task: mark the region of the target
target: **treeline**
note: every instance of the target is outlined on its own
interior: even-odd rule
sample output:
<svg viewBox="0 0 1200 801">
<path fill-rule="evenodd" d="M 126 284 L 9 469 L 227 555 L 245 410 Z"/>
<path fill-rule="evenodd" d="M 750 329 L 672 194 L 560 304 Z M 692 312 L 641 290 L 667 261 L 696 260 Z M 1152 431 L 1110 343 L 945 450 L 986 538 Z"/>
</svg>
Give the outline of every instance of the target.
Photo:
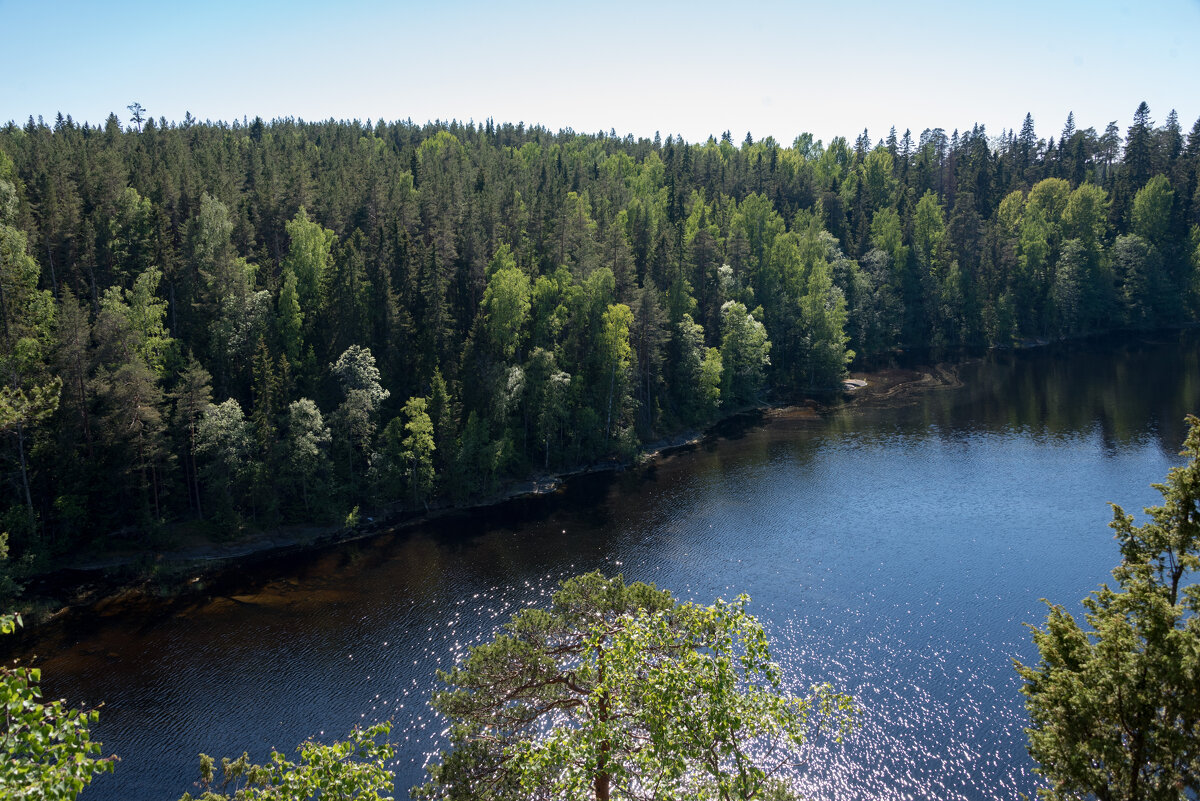
<svg viewBox="0 0 1200 801">
<path fill-rule="evenodd" d="M 823 144 L 805 133 L 788 148 L 769 138 L 735 145 L 730 134 L 699 144 L 499 125 L 274 121 L 239 124 L 145 119 L 90 127 L 63 117 L 0 129 L 0 414 L 3 529 L 18 559 L 111 540 L 145 538 L 167 521 L 202 521 L 218 531 L 343 515 L 357 506 L 396 503 L 417 509 L 437 495 L 460 501 L 493 490 L 503 479 L 634 452 L 641 443 L 756 401 L 768 390 L 781 394 L 835 387 L 854 355 L 914 347 L 991 345 L 1195 320 L 1200 309 L 1200 120 L 1185 138 L 1174 112 L 1157 128 L 1143 103 L 1128 129 L 1078 130 L 1070 117 L 1060 136 L 1042 140 L 1028 116 L 1022 128 L 990 139 L 980 126 L 948 136 L 941 129 Z"/>
</svg>

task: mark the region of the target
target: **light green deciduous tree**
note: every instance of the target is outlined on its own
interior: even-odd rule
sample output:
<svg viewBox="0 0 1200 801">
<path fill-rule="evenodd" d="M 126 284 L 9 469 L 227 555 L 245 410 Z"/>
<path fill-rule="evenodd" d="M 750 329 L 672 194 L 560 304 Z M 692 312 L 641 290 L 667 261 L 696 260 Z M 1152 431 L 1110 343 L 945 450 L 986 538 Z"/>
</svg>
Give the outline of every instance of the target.
<svg viewBox="0 0 1200 801">
<path fill-rule="evenodd" d="M 405 436 L 401 442 L 404 456 L 408 486 L 415 507 L 422 503 L 434 486 L 435 476 L 433 457 L 436 449 L 433 424 L 427 410 L 428 400 L 423 397 L 412 397 L 406 403 L 403 410 L 405 420 L 404 427 Z"/>
<path fill-rule="evenodd" d="M 520 348 L 531 306 L 531 287 L 528 277 L 516 265 L 507 246 L 503 246 L 493 260 L 482 302 L 485 324 L 489 339 L 503 360 L 520 359 Z"/>
</svg>

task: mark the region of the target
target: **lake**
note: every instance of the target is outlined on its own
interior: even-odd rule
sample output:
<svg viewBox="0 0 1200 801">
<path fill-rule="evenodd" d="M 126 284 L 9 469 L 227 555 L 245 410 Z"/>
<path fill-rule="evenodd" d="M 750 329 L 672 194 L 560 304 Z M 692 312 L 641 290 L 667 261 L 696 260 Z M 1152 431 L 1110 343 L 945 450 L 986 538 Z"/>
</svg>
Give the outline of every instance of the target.
<svg viewBox="0 0 1200 801">
<path fill-rule="evenodd" d="M 75 704 L 105 704 L 93 734 L 123 761 L 82 795 L 84 801 L 178 798 L 197 779 L 197 753 L 264 758 L 272 746 L 288 753 L 307 736 L 333 741 L 357 723 L 393 718 L 398 799 L 423 779 L 423 766 L 445 726 L 426 706 L 437 676 L 523 605 L 545 602 L 564 577 L 595 569 L 653 582 L 698 603 L 747 592 L 792 687 L 827 681 L 853 696 L 863 709 L 860 728 L 843 744 L 814 742 L 797 783 L 815 799 L 1009 799 L 1037 788 L 1024 740 L 1025 715 L 1012 660 L 1036 658 L 1025 624 L 1045 619 L 1044 597 L 1080 610 L 1079 600 L 1108 577 L 1119 553 L 1108 528 L 1110 500 L 1137 512 L 1160 498 L 1149 486 L 1179 462 L 1186 413 L 1200 410 L 1200 337 L 1193 331 L 990 354 L 952 369 L 950 385 L 873 404 L 853 404 L 816 418 L 788 415 L 724 427 L 720 435 L 633 472 L 580 476 L 549 497 L 523 500 L 232 574 L 193 597 L 119 614 L 82 615 L 44 630 L 38 645 L 47 693 Z"/>
</svg>

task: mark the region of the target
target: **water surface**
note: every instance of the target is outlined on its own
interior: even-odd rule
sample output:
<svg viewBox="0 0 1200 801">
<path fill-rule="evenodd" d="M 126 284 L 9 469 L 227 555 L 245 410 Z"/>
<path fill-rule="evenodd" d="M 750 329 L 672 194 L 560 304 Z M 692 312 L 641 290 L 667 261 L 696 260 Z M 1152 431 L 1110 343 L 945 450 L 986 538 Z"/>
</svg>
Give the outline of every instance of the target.
<svg viewBox="0 0 1200 801">
<path fill-rule="evenodd" d="M 772 419 L 665 458 L 643 472 L 580 478 L 549 499 L 528 500 L 284 562 L 228 579 L 204 597 L 130 617 L 86 618 L 48 632 L 40 648 L 47 691 L 75 703 L 105 704 L 94 735 L 124 760 L 83 794 L 84 801 L 176 798 L 196 780 L 196 754 L 265 756 L 271 746 L 288 751 L 306 737 L 341 738 L 354 724 L 392 718 L 398 744 L 397 797 L 423 779 L 422 767 L 445 725 L 426 706 L 437 668 L 445 668 L 523 605 L 544 602 L 562 578 L 594 568 L 652 582 L 696 602 L 748 592 L 794 688 L 827 681 L 854 696 L 863 709 L 860 729 L 843 745 L 815 742 L 797 782 L 816 799 L 1009 799 L 1037 788 L 1024 747 L 1025 718 L 1012 661 L 1036 658 L 1024 623 L 1044 619 L 1043 597 L 1080 609 L 1078 600 L 1107 577 L 1119 554 L 1109 532 L 1109 500 L 1135 511 L 1159 499 L 1149 485 L 1177 463 L 1185 412 L 1200 410 L 1199 340 L 1194 332 L 1129 343 L 1089 343 L 989 356 L 957 370 L 961 385 L 922 393 L 892 405 L 848 407 L 817 420 Z"/>
</svg>

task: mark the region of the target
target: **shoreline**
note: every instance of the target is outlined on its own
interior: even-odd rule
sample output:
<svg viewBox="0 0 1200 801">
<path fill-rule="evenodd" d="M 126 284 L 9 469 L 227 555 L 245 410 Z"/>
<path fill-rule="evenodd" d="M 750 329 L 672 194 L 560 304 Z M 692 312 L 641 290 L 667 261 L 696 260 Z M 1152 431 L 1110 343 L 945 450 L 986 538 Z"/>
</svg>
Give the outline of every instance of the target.
<svg viewBox="0 0 1200 801">
<path fill-rule="evenodd" d="M 237 540 L 112 554 L 66 563 L 28 580 L 23 605 L 26 611 L 23 641 L 42 626 L 88 610 L 98 611 L 133 603 L 180 598 L 200 589 L 225 572 L 383 535 L 404 532 L 456 514 L 481 511 L 521 499 L 534 499 L 560 491 L 572 479 L 604 472 L 623 472 L 647 468 L 658 460 L 721 436 L 721 430 L 740 425 L 757 425 L 770 420 L 819 421 L 831 411 L 887 403 L 933 389 L 958 387 L 957 368 L 971 359 L 938 363 L 919 368 L 888 368 L 847 374 L 840 389 L 791 398 L 737 409 L 701 429 L 687 430 L 646 444 L 633 460 L 608 459 L 554 473 L 542 473 L 510 482 L 492 494 L 465 505 L 437 505 L 422 512 L 389 512 L 386 508 L 362 512 L 360 525 L 292 525 L 256 532 Z"/>
<path fill-rule="evenodd" d="M 443 503 L 419 512 L 383 508 L 360 513 L 361 523 L 351 528 L 344 525 L 291 525 L 258 531 L 229 542 L 206 541 L 177 547 L 115 553 L 61 564 L 28 580 L 22 609 L 27 634 L 46 624 L 91 610 L 108 610 L 123 603 L 164 602 L 187 597 L 223 575 L 260 564 L 390 534 L 402 533 L 454 515 L 490 509 L 524 499 L 537 499 L 560 491 L 570 480 L 590 475 L 646 469 L 658 460 L 721 437 L 741 426 L 759 425 L 770 421 L 817 422 L 836 411 L 889 407 L 933 391 L 964 387 L 959 370 L 994 352 L 1018 353 L 1111 338 L 1126 342 L 1131 337 L 1154 341 L 1157 334 L 1200 328 L 1198 323 L 1160 329 L 1103 333 L 1090 336 L 1021 342 L 1009 348 L 953 351 L 897 352 L 884 356 L 884 363 L 847 373 L 838 389 L 816 390 L 734 410 L 701 429 L 686 430 L 645 444 L 637 456 L 627 460 L 612 458 L 549 473 L 538 473 L 507 483 L 495 492 L 466 504 Z"/>
</svg>

